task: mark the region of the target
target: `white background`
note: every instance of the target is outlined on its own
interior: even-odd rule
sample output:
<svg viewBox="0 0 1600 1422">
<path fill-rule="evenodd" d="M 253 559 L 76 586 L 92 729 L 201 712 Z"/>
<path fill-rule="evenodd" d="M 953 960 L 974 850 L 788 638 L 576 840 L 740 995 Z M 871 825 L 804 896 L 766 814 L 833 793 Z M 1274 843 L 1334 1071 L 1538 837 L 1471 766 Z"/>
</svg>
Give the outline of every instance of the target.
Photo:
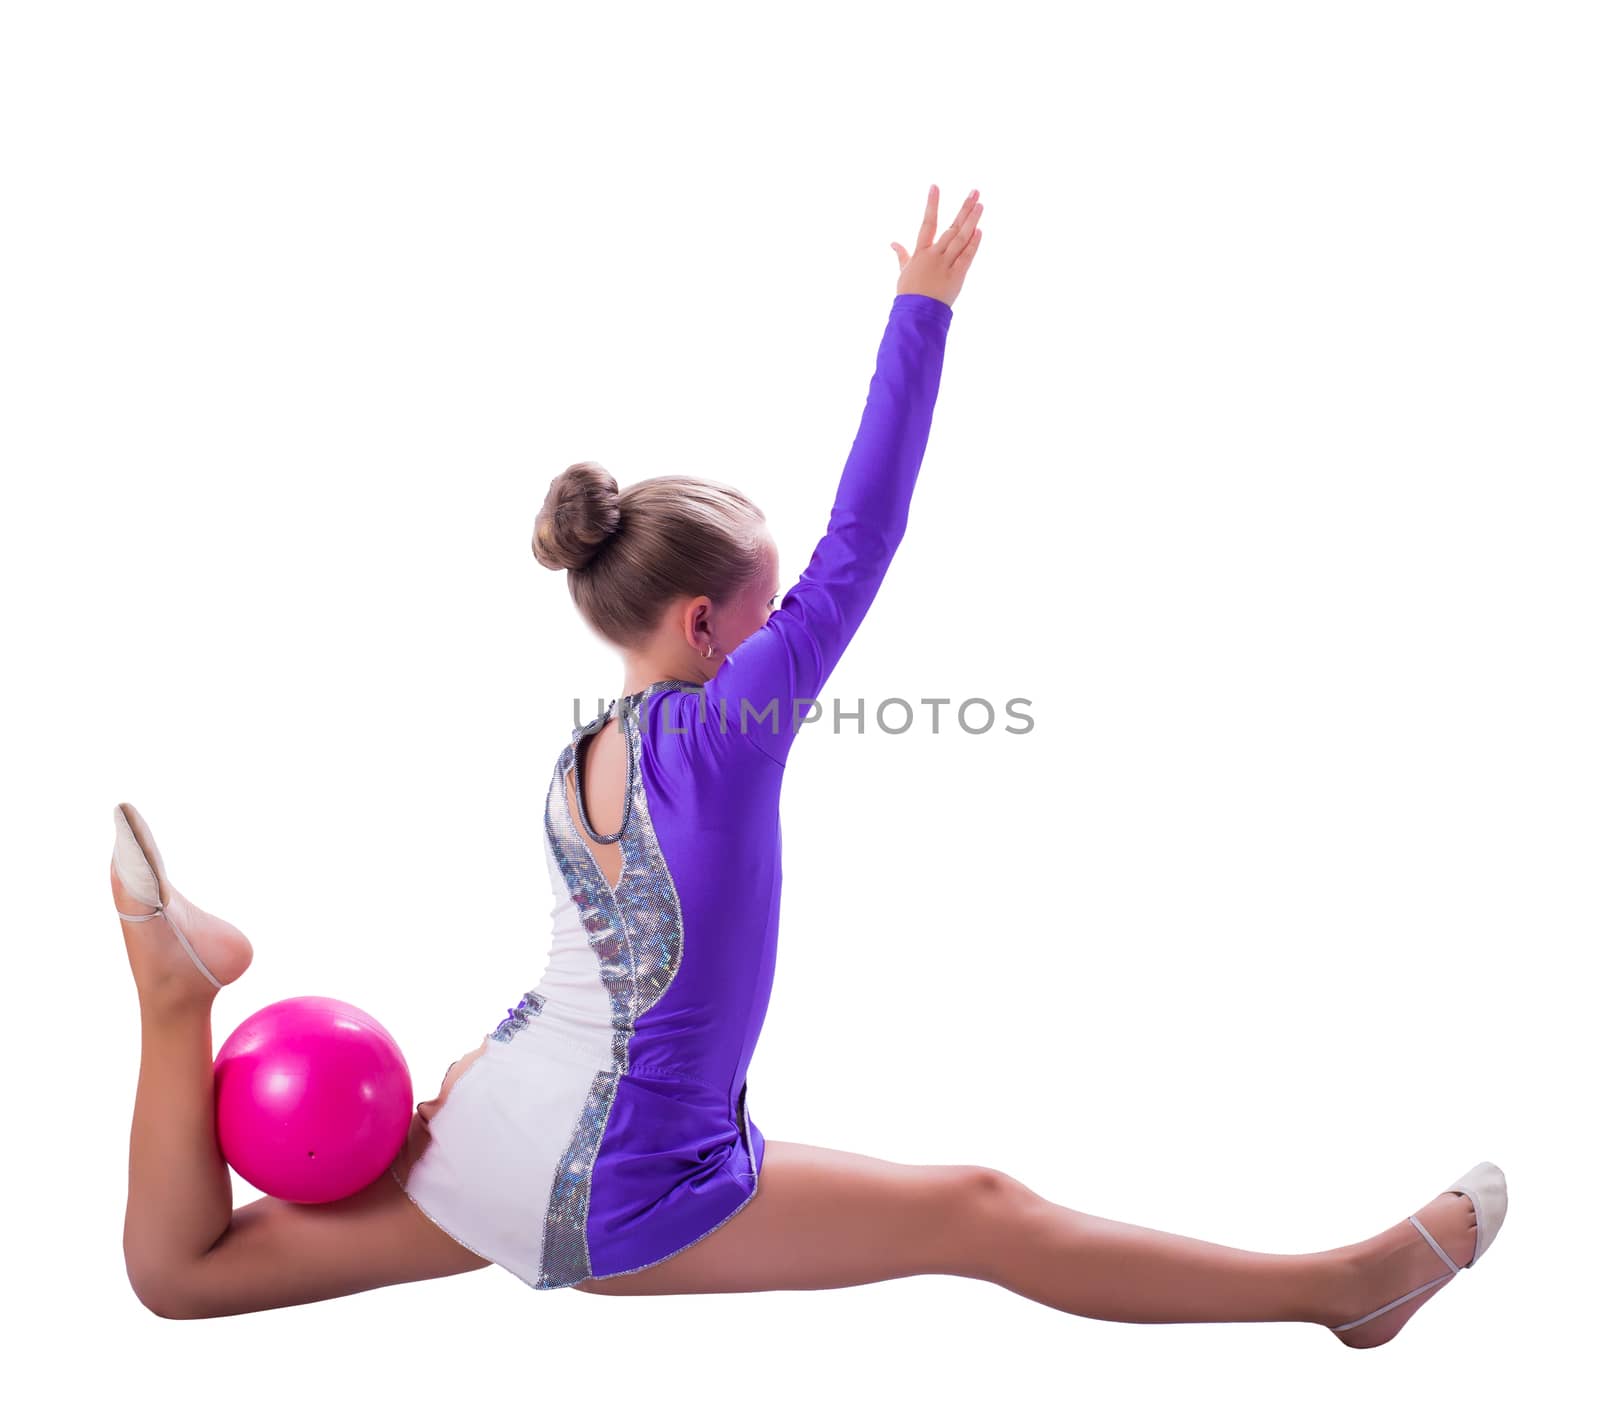
<svg viewBox="0 0 1600 1422">
<path fill-rule="evenodd" d="M 43 1411 L 146 1397 L 167 1417 L 550 1415 L 1346 1417 L 1553 1415 L 1592 1339 L 1588 1248 L 1597 769 L 1595 32 L 1579 4 L 621 6 L 64 4 L 8 6 L 0 35 L 5 648 L 6 1184 L 13 1389 L 47 1388 Z M 941 228 L 978 186 L 985 239 L 956 308 L 908 538 L 829 695 L 1031 699 L 1032 733 L 801 733 L 784 797 L 786 887 L 775 995 L 750 1075 L 750 1113 L 767 1135 L 915 1162 L 991 1163 L 1071 1208 L 1262 1251 L 1320 1251 L 1387 1229 L 1485 1157 L 1507 1171 L 1511 1212 L 1492 1254 L 1437 1295 L 1390 1347 L 1357 1354 L 1314 1325 L 1138 1326 L 1074 1317 L 972 1279 L 926 1275 L 853 1290 L 614 1300 L 535 1292 L 498 1269 L 278 1311 L 185 1325 L 144 1312 L 126 1281 L 120 1242 L 139 1040 L 136 1000 L 106 882 L 116 800 L 145 812 L 181 891 L 251 935 L 255 966 L 215 1004 L 214 1043 L 267 1001 L 314 992 L 358 1002 L 401 1039 L 421 1100 L 542 973 L 550 904 L 538 820 L 551 766 L 575 719 L 622 689 L 621 669 L 528 546 L 551 477 L 592 457 L 626 482 L 672 472 L 732 482 L 765 508 L 791 583 L 823 528 L 898 279 L 930 182 L 942 187 Z"/>
</svg>

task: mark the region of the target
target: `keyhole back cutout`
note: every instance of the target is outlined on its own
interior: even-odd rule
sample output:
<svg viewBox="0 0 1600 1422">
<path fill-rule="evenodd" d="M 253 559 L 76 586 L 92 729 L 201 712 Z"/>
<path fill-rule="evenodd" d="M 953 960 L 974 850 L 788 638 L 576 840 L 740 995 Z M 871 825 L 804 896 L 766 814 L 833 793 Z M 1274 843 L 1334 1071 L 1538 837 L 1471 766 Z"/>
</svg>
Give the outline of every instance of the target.
<svg viewBox="0 0 1600 1422">
<path fill-rule="evenodd" d="M 631 746 L 623 711 L 574 741 L 573 766 L 565 777 L 569 817 L 586 844 L 607 884 L 615 891 L 623 872 L 621 843 L 628 823 L 632 784 Z M 589 812 L 593 801 L 592 791 L 596 778 L 602 782 L 600 826 Z M 609 734 L 609 754 L 604 753 L 598 737 Z M 601 825 L 617 824 L 615 831 L 606 831 Z"/>
</svg>

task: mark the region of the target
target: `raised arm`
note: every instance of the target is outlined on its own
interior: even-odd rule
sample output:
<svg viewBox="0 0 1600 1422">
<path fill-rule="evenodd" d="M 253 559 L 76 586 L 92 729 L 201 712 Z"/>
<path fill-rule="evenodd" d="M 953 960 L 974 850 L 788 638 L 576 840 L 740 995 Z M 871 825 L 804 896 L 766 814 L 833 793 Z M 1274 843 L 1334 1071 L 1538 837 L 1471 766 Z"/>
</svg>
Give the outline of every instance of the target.
<svg viewBox="0 0 1600 1422">
<path fill-rule="evenodd" d="M 928 440 L 952 307 L 929 294 L 903 293 L 894 297 L 858 433 L 843 470 L 827 528 L 803 573 L 762 626 L 732 651 L 705 688 L 706 710 L 717 733 L 744 740 L 781 765 L 785 763 L 796 732 L 868 610 L 907 527 L 910 500 Z"/>
<path fill-rule="evenodd" d="M 927 443 L 953 307 L 982 236 L 976 224 L 983 207 L 974 188 L 945 232 L 936 240 L 938 189 L 932 186 L 913 252 L 891 243 L 901 264 L 901 279 L 880 346 L 860 428 L 843 471 L 826 531 L 801 576 L 763 626 L 732 650 L 704 690 L 707 730 L 752 748 L 782 767 L 800 725 L 817 714 L 813 705 L 872 602 L 907 527 L 910 500 Z"/>
</svg>

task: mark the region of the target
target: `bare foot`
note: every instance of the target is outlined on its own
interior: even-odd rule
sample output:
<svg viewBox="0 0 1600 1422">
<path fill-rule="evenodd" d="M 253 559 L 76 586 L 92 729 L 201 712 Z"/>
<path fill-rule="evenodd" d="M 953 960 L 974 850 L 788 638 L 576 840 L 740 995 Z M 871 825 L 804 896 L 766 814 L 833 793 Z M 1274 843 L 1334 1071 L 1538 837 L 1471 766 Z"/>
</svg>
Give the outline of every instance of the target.
<svg viewBox="0 0 1600 1422">
<path fill-rule="evenodd" d="M 1438 1282 L 1413 1298 L 1358 1327 L 1334 1332 L 1334 1336 L 1351 1348 L 1374 1348 L 1392 1339 L 1416 1311 L 1456 1277 L 1408 1218 L 1363 1244 L 1362 1283 L 1353 1320 L 1432 1281 Z M 1476 1247 L 1476 1214 L 1471 1199 L 1463 1193 L 1448 1190 L 1414 1214 L 1457 1266 L 1465 1267 Z"/>
<path fill-rule="evenodd" d="M 165 997 L 211 999 L 218 991 L 189 957 L 173 928 L 176 923 L 208 970 L 224 986 L 236 980 L 249 967 L 254 952 L 246 936 L 233 925 L 194 906 L 168 883 L 169 896 L 161 915 L 141 922 L 120 920 L 130 964 L 141 993 L 149 990 Z M 111 882 L 114 904 L 119 912 L 142 915 L 154 912 L 153 907 L 134 898 L 121 883 L 112 860 Z"/>
</svg>

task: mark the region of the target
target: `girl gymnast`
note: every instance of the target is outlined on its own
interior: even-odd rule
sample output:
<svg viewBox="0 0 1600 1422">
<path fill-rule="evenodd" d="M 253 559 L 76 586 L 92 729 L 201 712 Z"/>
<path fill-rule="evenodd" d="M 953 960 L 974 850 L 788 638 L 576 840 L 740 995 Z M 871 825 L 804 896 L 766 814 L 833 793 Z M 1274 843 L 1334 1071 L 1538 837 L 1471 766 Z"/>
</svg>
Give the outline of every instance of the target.
<svg viewBox="0 0 1600 1422">
<path fill-rule="evenodd" d="M 162 1318 L 200 1318 L 276 1308 L 499 1265 L 533 1287 L 615 1295 L 839 1288 L 929 1272 L 980 1278 L 1067 1313 L 1124 1322 L 1304 1321 L 1358 1349 L 1382 1344 L 1495 1238 L 1507 1207 L 1503 1173 L 1484 1161 L 1389 1230 L 1342 1248 L 1291 1256 L 1248 1251 L 1073 1211 L 992 1166 L 905 1164 L 764 1137 L 749 1111 L 745 1077 L 770 998 L 781 882 L 779 795 L 796 734 L 873 600 L 902 536 L 931 424 L 953 304 L 982 240 L 976 189 L 937 236 L 938 188 L 930 188 L 913 250 L 891 243 L 901 267 L 861 421 L 825 531 L 804 573 L 778 602 L 776 549 L 757 507 L 731 488 L 691 478 L 651 478 L 622 491 L 599 464 L 576 463 L 552 481 L 532 543 L 540 564 L 565 571 L 580 614 L 622 654 L 624 691 L 559 750 L 543 811 L 545 857 L 557 905 L 545 976 L 415 1110 L 406 1142 L 388 1170 L 354 1197 L 317 1207 L 264 1197 L 236 1210 L 213 1128 L 211 1000 L 251 962 L 246 936 L 173 890 L 148 824 L 130 804 L 117 805 L 111 883 L 142 1008 L 142 1056 L 131 1135 L 124 1257 L 137 1299 Z"/>
</svg>

